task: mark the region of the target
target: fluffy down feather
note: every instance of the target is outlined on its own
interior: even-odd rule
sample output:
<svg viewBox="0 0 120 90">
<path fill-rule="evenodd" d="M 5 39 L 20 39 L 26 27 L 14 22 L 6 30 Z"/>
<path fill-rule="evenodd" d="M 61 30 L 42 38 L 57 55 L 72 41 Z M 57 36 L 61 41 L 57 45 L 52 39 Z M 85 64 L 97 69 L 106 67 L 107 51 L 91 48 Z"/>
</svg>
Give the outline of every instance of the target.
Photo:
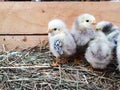
<svg viewBox="0 0 120 90">
<path fill-rule="evenodd" d="M 108 64 L 109 64 L 112 59 L 112 54 L 113 44 L 109 41 L 108 40 L 105 35 L 102 31 L 97 31 L 95 36 L 94 40 L 93 40 L 90 42 L 85 54 L 85 57 L 87 61 L 91 64 L 93 68 L 98 69 L 102 69 L 106 68 Z"/>
</svg>

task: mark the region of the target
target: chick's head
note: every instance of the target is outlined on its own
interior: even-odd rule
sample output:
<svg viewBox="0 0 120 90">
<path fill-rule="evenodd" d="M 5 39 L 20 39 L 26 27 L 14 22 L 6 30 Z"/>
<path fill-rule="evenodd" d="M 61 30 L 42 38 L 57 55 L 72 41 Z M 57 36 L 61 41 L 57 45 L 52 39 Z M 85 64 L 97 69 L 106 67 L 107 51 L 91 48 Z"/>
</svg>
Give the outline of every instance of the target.
<svg viewBox="0 0 120 90">
<path fill-rule="evenodd" d="M 102 21 L 100 22 L 96 25 L 96 31 L 101 31 L 105 33 L 106 33 L 110 32 L 113 25 L 111 25 L 113 24 L 107 21 Z"/>
<path fill-rule="evenodd" d="M 62 20 L 58 19 L 53 19 L 55 20 L 51 20 L 48 24 L 48 33 L 52 34 L 50 35 L 55 35 L 60 33 L 60 32 L 66 28 L 66 26 L 64 22 Z"/>
<path fill-rule="evenodd" d="M 76 21 L 76 24 L 78 28 L 76 29 L 81 30 L 91 29 L 92 27 L 92 25 L 96 24 L 96 20 L 94 16 L 89 14 L 83 14 L 79 16 Z"/>
</svg>

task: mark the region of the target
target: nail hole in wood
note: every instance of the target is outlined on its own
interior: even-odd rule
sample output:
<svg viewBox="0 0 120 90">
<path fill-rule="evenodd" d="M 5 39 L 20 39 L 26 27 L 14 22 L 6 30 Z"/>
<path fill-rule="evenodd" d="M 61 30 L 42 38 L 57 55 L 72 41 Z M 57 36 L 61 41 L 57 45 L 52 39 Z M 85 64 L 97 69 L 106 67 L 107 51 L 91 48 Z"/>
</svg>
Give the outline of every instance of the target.
<svg viewBox="0 0 120 90">
<path fill-rule="evenodd" d="M 45 13 L 45 10 L 42 10 L 42 13 Z"/>
<path fill-rule="evenodd" d="M 3 37 L 3 41 L 6 41 L 5 37 L 4 39 Z"/>
<path fill-rule="evenodd" d="M 27 37 L 23 37 L 25 38 L 21 39 L 25 42 L 27 41 Z"/>
</svg>

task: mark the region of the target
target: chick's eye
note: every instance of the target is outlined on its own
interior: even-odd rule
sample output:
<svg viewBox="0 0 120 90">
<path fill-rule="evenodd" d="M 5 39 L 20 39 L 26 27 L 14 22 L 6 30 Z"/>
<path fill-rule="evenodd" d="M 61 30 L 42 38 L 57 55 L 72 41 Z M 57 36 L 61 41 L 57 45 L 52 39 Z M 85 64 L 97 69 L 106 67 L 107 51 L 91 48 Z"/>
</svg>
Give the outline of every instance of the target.
<svg viewBox="0 0 120 90">
<path fill-rule="evenodd" d="M 89 22 L 89 20 L 86 20 L 86 22 Z"/>
<path fill-rule="evenodd" d="M 56 28 L 52 29 L 55 31 L 58 29 Z"/>
</svg>

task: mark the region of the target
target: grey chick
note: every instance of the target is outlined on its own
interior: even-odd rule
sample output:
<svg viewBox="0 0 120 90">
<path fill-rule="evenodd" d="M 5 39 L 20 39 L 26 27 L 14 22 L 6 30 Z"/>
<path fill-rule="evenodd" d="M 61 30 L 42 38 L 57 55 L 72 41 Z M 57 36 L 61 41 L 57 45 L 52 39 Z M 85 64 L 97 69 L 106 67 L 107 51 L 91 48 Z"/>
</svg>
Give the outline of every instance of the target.
<svg viewBox="0 0 120 90">
<path fill-rule="evenodd" d="M 92 40 L 89 44 L 85 54 L 85 57 L 86 59 L 94 69 L 103 69 L 107 67 L 107 66 L 111 61 L 113 57 L 112 58 L 113 54 L 112 56 L 112 51 L 114 46 L 113 43 L 110 42 L 107 38 L 105 34 L 101 31 L 96 31 L 95 37 L 94 40 Z"/>
<path fill-rule="evenodd" d="M 120 34 L 117 39 L 117 46 L 116 51 L 117 59 L 118 67 L 117 65 L 119 72 L 120 70 Z"/>
<path fill-rule="evenodd" d="M 116 60 L 117 58 L 118 68 L 120 72 L 120 59 L 119 54 L 120 56 L 120 49 L 119 51 L 120 47 L 120 38 L 119 40 L 120 36 L 120 28 L 118 26 L 114 25 L 110 22 L 106 21 L 103 21 L 99 22 L 96 26 L 96 30 L 100 30 L 107 36 L 108 40 L 114 44 L 113 55 L 114 59 Z"/>
<path fill-rule="evenodd" d="M 118 26 L 114 25 L 110 22 L 106 21 L 103 21 L 99 22 L 96 26 L 96 30 L 100 30 L 107 36 L 108 40 L 112 42 L 112 44 L 113 42 L 116 47 L 117 42 L 117 38 L 120 33 L 120 28 Z"/>
</svg>

